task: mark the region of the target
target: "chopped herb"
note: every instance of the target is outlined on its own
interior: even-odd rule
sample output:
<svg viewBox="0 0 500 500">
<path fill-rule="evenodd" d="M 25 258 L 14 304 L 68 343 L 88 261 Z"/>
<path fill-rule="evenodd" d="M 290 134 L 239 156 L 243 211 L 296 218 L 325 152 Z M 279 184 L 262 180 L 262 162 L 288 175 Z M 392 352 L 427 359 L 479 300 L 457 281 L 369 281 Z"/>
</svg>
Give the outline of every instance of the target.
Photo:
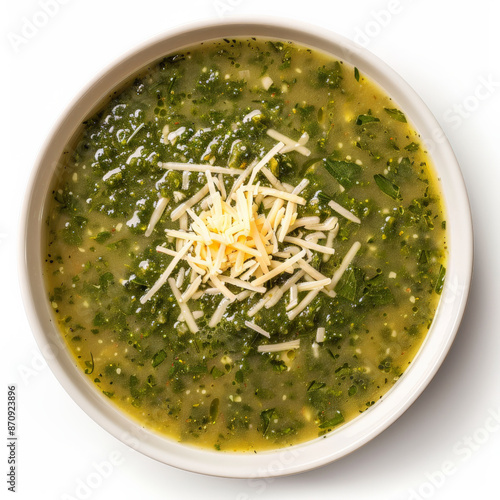
<svg viewBox="0 0 500 500">
<path fill-rule="evenodd" d="M 380 122 L 380 119 L 376 117 L 369 114 L 365 114 L 361 115 L 358 115 L 358 116 L 356 120 L 356 125 L 363 125 L 367 123 L 374 122 Z"/>
<path fill-rule="evenodd" d="M 215 366 L 210 370 L 210 373 L 214 379 L 216 379 L 226 374 Z"/>
<path fill-rule="evenodd" d="M 437 294 L 441 294 L 444 286 L 445 276 L 446 272 L 446 268 L 442 265 L 441 264 L 440 268 L 434 289 Z"/>
<path fill-rule="evenodd" d="M 383 193 L 395 200 L 400 200 L 401 198 L 399 187 L 395 184 L 390 181 L 384 176 L 380 174 L 374 174 L 374 178 L 377 185 Z"/>
<path fill-rule="evenodd" d="M 341 412 L 337 410 L 336 415 L 332 418 L 320 424 L 318 428 L 323 429 L 334 427 L 344 422 L 344 418 Z"/>
<path fill-rule="evenodd" d="M 153 367 L 157 367 L 159 365 L 165 360 L 167 356 L 166 352 L 162 349 L 155 354 L 152 359 L 152 365 Z"/>
<path fill-rule="evenodd" d="M 89 374 L 93 373 L 94 369 L 94 361 L 92 352 L 90 352 L 91 361 L 85 361 L 85 366 L 87 367 L 85 370 L 85 374 Z"/>
<path fill-rule="evenodd" d="M 219 398 L 214 398 L 211 402 L 209 411 L 210 417 L 210 421 L 213 425 L 216 421 L 218 416 L 219 410 Z"/>
<path fill-rule="evenodd" d="M 418 150 L 420 146 L 418 143 L 412 142 L 406 146 L 405 147 L 404 149 L 408 151 L 413 152 Z"/>
<path fill-rule="evenodd" d="M 273 409 L 268 409 L 261 412 L 260 415 L 262 422 L 263 425 L 262 430 L 262 435 L 266 435 L 270 425 L 272 419 L 276 417 L 275 408 L 271 408 Z"/>
<path fill-rule="evenodd" d="M 389 116 L 393 119 L 400 122 L 406 123 L 407 121 L 406 116 L 399 110 L 395 108 L 391 109 L 387 108 L 383 108 Z"/>
<path fill-rule="evenodd" d="M 102 232 L 100 232 L 93 238 L 97 243 L 101 243 L 101 244 L 108 240 L 112 235 L 110 232 L 106 231 Z"/>
<path fill-rule="evenodd" d="M 315 391 L 325 387 L 326 384 L 321 382 L 316 382 L 314 379 L 309 385 L 307 391 L 308 392 Z"/>
<path fill-rule="evenodd" d="M 362 168 L 359 164 L 343 161 L 333 160 L 327 157 L 324 161 L 324 167 L 344 188 L 349 189 L 359 178 L 362 172 Z"/>
</svg>

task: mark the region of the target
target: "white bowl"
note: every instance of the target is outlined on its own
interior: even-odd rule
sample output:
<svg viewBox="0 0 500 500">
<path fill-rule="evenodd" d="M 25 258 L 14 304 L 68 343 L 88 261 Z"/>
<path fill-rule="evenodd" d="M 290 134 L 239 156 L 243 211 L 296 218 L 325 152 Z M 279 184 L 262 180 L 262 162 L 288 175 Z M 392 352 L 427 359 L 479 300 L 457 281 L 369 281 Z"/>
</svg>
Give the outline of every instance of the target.
<svg viewBox="0 0 500 500">
<path fill-rule="evenodd" d="M 51 134 L 33 172 L 26 196 L 23 216 L 21 274 L 21 281 L 25 305 L 31 326 L 40 348 L 53 372 L 69 394 L 92 419 L 117 438 L 146 455 L 165 463 L 183 469 L 211 475 L 229 477 L 262 477 L 291 474 L 311 469 L 333 461 L 355 450 L 379 434 L 398 418 L 416 399 L 434 376 L 451 346 L 464 312 L 471 279 L 473 255 L 473 243 L 470 208 L 460 169 L 445 135 L 427 107 L 406 82 L 373 54 L 340 36 L 313 26 L 298 28 L 289 22 L 260 20 L 224 22 L 193 25 L 174 30 L 140 47 L 106 70 L 88 86 L 67 110 Z M 118 410 L 101 395 L 77 367 L 56 326 L 47 296 L 42 270 L 44 224 L 52 177 L 64 149 L 81 127 L 81 123 L 96 112 L 104 99 L 139 69 L 169 53 L 199 42 L 216 38 L 247 36 L 287 39 L 325 51 L 355 66 L 384 89 L 404 112 L 419 133 L 431 156 L 441 182 L 447 216 L 449 254 L 445 286 L 433 324 L 419 352 L 409 368 L 395 385 L 379 402 L 359 416 L 322 439 L 317 439 L 285 449 L 253 454 L 238 454 L 212 451 L 178 443 L 147 430 Z"/>
</svg>

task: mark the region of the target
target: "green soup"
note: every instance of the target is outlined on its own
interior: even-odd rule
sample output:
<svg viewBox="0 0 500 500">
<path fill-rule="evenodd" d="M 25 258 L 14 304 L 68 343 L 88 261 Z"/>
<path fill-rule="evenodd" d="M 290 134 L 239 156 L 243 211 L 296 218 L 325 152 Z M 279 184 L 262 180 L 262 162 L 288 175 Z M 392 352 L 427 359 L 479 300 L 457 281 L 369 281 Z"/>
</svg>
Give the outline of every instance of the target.
<svg viewBox="0 0 500 500">
<path fill-rule="evenodd" d="M 87 122 L 74 147 L 64 155 L 53 193 L 47 225 L 46 276 L 48 293 L 60 330 L 78 366 L 105 397 L 143 425 L 178 441 L 226 451 L 255 451 L 286 446 L 323 436 L 373 406 L 402 376 L 416 354 L 432 322 L 445 276 L 446 228 L 437 180 L 419 138 L 396 103 L 355 68 L 316 51 L 287 42 L 253 39 L 211 41 L 176 53 L 149 67 Z"/>
</svg>

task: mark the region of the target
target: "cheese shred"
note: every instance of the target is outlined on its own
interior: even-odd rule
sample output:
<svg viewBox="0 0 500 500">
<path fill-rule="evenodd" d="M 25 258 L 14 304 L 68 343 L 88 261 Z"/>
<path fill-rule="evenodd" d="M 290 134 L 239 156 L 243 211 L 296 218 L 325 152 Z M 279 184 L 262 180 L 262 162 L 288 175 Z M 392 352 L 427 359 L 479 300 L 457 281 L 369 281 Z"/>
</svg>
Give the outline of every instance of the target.
<svg viewBox="0 0 500 500">
<path fill-rule="evenodd" d="M 160 168 L 182 171 L 182 191 L 174 192 L 174 202 L 182 202 L 170 213 L 170 220 L 178 224 L 165 230 L 168 243 L 156 247 L 156 251 L 174 257 L 152 287 L 140 298 L 141 305 L 150 300 L 164 284 L 168 283 L 181 310 L 178 320 L 185 322 L 192 333 L 200 331 L 195 321 L 204 315 L 200 310 L 192 312 L 188 304 L 206 295 L 222 295 L 219 303 L 208 323 L 209 328 L 215 328 L 233 302 L 251 299 L 252 305 L 247 312 L 246 327 L 268 338 L 272 334 L 251 320 L 262 308 L 271 309 L 289 292 L 285 313 L 292 322 L 321 292 L 335 298 L 335 287 L 361 246 L 359 242 L 354 243 L 331 278 L 327 277 L 310 264 L 314 256 L 322 253 L 320 262 L 326 262 L 335 252 L 334 241 L 339 229 L 338 217 L 331 216 L 322 221 L 318 216 L 298 217 L 298 206 L 306 206 L 307 200 L 300 195 L 310 182 L 304 178 L 295 186 L 280 181 L 266 165 L 278 154 L 293 151 L 308 156 L 311 151 L 304 146 L 310 137 L 305 132 L 297 142 L 273 129 L 268 129 L 267 134 L 278 142 L 261 159 L 237 168 L 215 166 L 216 156 L 207 157 L 208 164 L 166 162 L 159 164 Z M 145 237 L 150 237 L 163 215 L 170 199 L 160 196 L 145 232 Z M 259 352 L 277 352 L 300 348 L 300 339 L 287 342 L 257 346 Z M 185 200 L 185 191 L 190 187 L 190 172 L 204 173 L 207 184 Z M 360 219 L 337 203 L 330 201 L 329 205 L 334 211 L 353 222 L 360 224 Z M 267 283 L 285 273 L 292 275 L 282 284 L 267 287 Z M 316 333 L 316 345 L 324 341 L 326 328 L 319 326 Z M 176 280 L 172 275 L 181 260 L 189 265 L 179 269 Z M 234 180 L 229 190 L 225 176 L 233 176 Z M 186 280 L 188 284 L 184 292 L 180 290 Z M 317 243 L 326 240 L 324 245 Z"/>
</svg>

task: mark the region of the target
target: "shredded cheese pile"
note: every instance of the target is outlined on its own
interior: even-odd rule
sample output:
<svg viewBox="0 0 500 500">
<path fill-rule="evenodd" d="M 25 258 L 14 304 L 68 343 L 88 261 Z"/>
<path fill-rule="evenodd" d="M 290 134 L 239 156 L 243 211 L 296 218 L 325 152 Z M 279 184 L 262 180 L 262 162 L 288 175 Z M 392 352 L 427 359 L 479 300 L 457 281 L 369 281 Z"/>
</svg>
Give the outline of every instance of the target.
<svg viewBox="0 0 500 500">
<path fill-rule="evenodd" d="M 307 202 L 300 194 L 309 184 L 305 178 L 295 187 L 282 183 L 265 166 L 277 153 L 294 150 L 307 156 L 311 153 L 304 145 L 308 138 L 305 134 L 297 142 L 271 129 L 267 134 L 279 141 L 261 160 L 241 170 L 224 167 L 167 162 L 160 165 L 164 168 L 188 172 L 196 171 L 206 173 L 207 184 L 193 196 L 176 207 L 171 214 L 172 221 L 179 221 L 179 229 L 166 229 L 166 236 L 177 245 L 175 251 L 162 246 L 157 246 L 157 251 L 174 257 L 158 280 L 140 300 L 144 305 L 167 281 L 181 310 L 180 318 L 194 334 L 199 330 L 195 320 L 204 314 L 200 311 L 191 311 L 188 301 L 197 299 L 206 294 L 222 294 L 223 297 L 208 324 L 213 328 L 221 320 L 229 304 L 246 299 L 254 293 L 263 296 L 247 313 L 250 320 L 262 307 L 271 308 L 288 292 L 290 296 L 286 309 L 288 318 L 292 320 L 306 308 L 320 292 L 335 297 L 334 288 L 361 246 L 358 241 L 353 245 L 332 277 L 325 276 L 310 265 L 314 252 L 322 253 L 324 262 L 335 253 L 333 244 L 339 228 L 338 217 L 330 217 L 321 222 L 319 217 L 298 218 L 297 207 Z M 169 200 L 160 198 L 144 236 L 149 236 L 165 210 Z M 270 352 L 299 348 L 299 340 L 279 344 L 258 346 L 260 352 Z M 332 201 L 330 205 L 338 214 L 360 224 L 357 216 Z M 282 274 L 289 276 L 284 284 L 267 289 L 264 285 L 270 280 Z M 252 321 L 246 321 L 246 326 L 268 337 L 269 333 Z M 236 176 L 229 193 L 225 190 L 224 175 Z M 170 276 L 181 259 L 189 267 L 181 267 L 177 280 Z M 186 274 L 190 272 L 190 282 L 184 291 L 180 291 Z M 260 175 L 264 177 L 272 187 L 261 185 Z M 227 285 L 241 289 L 240 293 L 234 294 Z M 297 298 L 302 291 L 308 292 L 300 302 Z M 324 336 L 324 330 L 318 332 L 318 341 Z M 268 212 L 258 212 L 262 206 Z M 296 237 L 289 235 L 298 229 Z"/>
</svg>

